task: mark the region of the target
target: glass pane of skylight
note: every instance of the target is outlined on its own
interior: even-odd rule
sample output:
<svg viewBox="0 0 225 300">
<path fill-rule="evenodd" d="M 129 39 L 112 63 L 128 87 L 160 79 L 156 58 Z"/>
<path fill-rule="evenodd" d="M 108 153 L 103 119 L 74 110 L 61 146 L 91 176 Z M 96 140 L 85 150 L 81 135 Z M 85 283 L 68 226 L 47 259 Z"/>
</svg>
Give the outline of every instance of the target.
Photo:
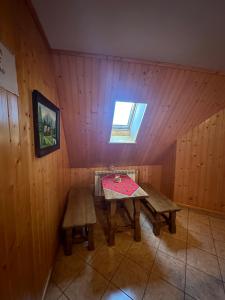
<svg viewBox="0 0 225 300">
<path fill-rule="evenodd" d="M 122 126 L 127 126 L 129 125 L 129 121 L 132 110 L 134 103 L 130 102 L 124 102 L 116 101 L 115 108 L 114 112 L 113 125 Z"/>
</svg>

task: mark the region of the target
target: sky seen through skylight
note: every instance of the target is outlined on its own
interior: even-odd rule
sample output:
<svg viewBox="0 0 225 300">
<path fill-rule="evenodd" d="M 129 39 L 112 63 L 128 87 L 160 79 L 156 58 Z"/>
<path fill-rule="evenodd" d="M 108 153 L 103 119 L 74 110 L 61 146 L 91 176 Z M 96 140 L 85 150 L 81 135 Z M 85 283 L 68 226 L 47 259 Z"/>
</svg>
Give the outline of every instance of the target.
<svg viewBox="0 0 225 300">
<path fill-rule="evenodd" d="M 120 126 L 127 126 L 129 125 L 129 121 L 130 115 L 132 112 L 132 110 L 134 103 L 130 102 L 124 102 L 116 101 L 113 120 L 113 125 Z"/>
</svg>

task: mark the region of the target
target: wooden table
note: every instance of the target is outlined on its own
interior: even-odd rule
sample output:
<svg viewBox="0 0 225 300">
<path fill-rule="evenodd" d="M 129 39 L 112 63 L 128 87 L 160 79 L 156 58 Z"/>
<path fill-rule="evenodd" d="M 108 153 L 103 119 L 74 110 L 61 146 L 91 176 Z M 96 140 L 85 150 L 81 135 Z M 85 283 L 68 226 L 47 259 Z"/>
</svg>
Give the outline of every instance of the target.
<svg viewBox="0 0 225 300">
<path fill-rule="evenodd" d="M 127 200 L 132 201 L 133 205 L 134 234 L 134 240 L 136 241 L 140 241 L 141 239 L 141 235 L 140 220 L 139 222 L 140 216 L 140 199 L 148 197 L 148 195 L 141 187 L 137 185 L 137 189 L 130 195 L 125 194 L 117 192 L 111 189 L 105 188 L 104 185 L 104 176 L 102 179 L 102 183 L 104 195 L 106 201 L 108 205 L 108 228 L 109 226 L 108 235 L 109 233 L 108 240 L 108 244 L 111 246 L 115 244 L 115 226 L 116 228 L 115 220 L 115 216 L 117 204 L 117 202 L 123 200 Z M 130 183 L 134 184 L 134 182 L 129 176 L 125 175 L 122 176 L 126 176 L 129 178 Z M 123 181 L 123 177 L 122 178 Z"/>
</svg>

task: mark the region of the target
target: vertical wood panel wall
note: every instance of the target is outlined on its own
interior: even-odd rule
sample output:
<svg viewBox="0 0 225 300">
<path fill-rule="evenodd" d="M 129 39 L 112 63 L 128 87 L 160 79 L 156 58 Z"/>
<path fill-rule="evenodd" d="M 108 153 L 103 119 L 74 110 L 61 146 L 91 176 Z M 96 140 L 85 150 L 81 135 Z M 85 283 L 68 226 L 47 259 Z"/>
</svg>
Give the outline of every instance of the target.
<svg viewBox="0 0 225 300">
<path fill-rule="evenodd" d="M 0 299 L 14 300 L 19 299 L 41 299 L 42 294 L 46 280 L 52 265 L 57 245 L 58 228 L 65 202 L 65 197 L 69 186 L 70 172 L 68 166 L 68 159 L 63 130 L 61 132 L 61 149 L 42 158 L 37 159 L 34 155 L 31 95 L 33 89 L 37 89 L 58 105 L 58 99 L 50 54 L 36 26 L 24 1 L 8 1 L 1 1 L 0 10 L 0 39 L 16 56 L 17 73 L 19 88 L 20 98 L 1 89 L 0 94 L 0 210 Z"/>
<path fill-rule="evenodd" d="M 182 203 L 186 205 L 193 206 L 225 213 L 225 131 L 225 110 L 222 110 L 199 125 L 177 140 L 175 184 L 175 201 Z"/>
<path fill-rule="evenodd" d="M 138 170 L 138 182 L 141 183 L 150 183 L 156 188 L 160 189 L 161 179 L 161 166 L 154 165 L 152 166 L 125 166 L 115 167 L 115 169 L 133 169 Z M 94 185 L 94 172 L 97 170 L 107 170 L 107 168 L 101 167 L 97 168 L 72 168 L 71 171 L 71 185 L 72 185 L 76 187 L 80 186 L 85 187 L 90 185 L 90 183 Z"/>
<path fill-rule="evenodd" d="M 174 195 L 175 172 L 176 154 L 176 143 L 172 144 L 163 156 L 161 161 L 162 167 L 162 174 L 161 187 L 161 191 L 170 198 L 173 199 Z"/>
</svg>

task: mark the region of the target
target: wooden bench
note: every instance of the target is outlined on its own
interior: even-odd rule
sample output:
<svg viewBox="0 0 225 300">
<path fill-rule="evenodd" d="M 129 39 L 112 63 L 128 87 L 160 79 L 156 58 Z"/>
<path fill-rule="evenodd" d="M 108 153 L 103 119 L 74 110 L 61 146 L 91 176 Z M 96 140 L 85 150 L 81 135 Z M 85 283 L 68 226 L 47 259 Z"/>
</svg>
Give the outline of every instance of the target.
<svg viewBox="0 0 225 300">
<path fill-rule="evenodd" d="M 161 226 L 165 225 L 166 223 L 169 227 L 169 231 L 172 233 L 176 233 L 176 212 L 182 209 L 176 204 L 176 203 L 172 201 L 164 195 L 156 190 L 149 184 L 144 184 L 140 186 L 148 193 L 149 197 L 142 200 L 142 201 L 148 209 L 149 213 L 150 219 L 153 225 L 153 232 L 157 237 L 160 233 Z"/>
<path fill-rule="evenodd" d="M 65 233 L 64 247 L 65 255 L 72 255 L 73 229 L 76 227 L 84 227 L 85 229 L 88 241 L 88 250 L 94 250 L 94 237 L 93 235 L 94 225 L 96 222 L 96 215 L 95 211 L 94 202 L 91 189 L 86 188 L 82 188 L 76 189 L 77 188 L 72 188 L 69 193 L 68 198 L 67 206 L 62 227 Z"/>
</svg>

